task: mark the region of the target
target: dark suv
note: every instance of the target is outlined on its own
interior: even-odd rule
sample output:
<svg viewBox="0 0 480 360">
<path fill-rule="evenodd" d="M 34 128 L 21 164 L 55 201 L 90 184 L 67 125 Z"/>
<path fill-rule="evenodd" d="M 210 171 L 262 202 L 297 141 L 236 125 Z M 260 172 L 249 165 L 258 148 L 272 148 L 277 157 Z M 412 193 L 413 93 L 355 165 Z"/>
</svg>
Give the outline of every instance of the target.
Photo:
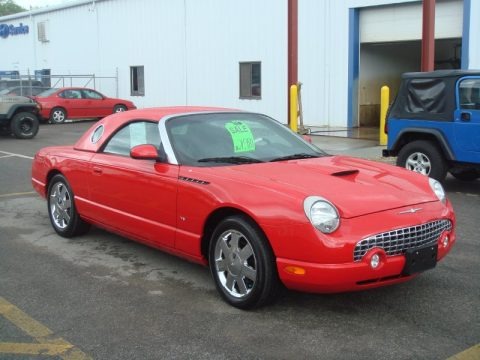
<svg viewBox="0 0 480 360">
<path fill-rule="evenodd" d="M 412 73 L 406 73 L 402 75 L 402 80 L 398 94 L 388 113 L 385 131 L 389 134 L 387 149 L 383 151 L 383 156 L 397 156 L 397 165 L 430 176 L 442 182 L 449 171 L 456 179 L 471 181 L 480 177 L 480 71 L 443 70 L 434 72 Z"/>
</svg>

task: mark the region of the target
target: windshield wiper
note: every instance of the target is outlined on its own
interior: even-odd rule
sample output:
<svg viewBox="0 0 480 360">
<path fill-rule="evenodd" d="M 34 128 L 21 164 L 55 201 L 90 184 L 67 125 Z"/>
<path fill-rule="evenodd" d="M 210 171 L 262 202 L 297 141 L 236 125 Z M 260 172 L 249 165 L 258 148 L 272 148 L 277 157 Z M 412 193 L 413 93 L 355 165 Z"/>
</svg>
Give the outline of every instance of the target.
<svg viewBox="0 0 480 360">
<path fill-rule="evenodd" d="M 206 162 L 225 163 L 239 164 L 254 163 L 261 163 L 264 161 L 257 159 L 253 158 L 244 156 L 233 156 L 229 157 L 219 157 L 203 158 L 196 161 L 199 162 Z"/>
<path fill-rule="evenodd" d="M 296 153 L 298 154 L 294 154 L 281 157 L 275 158 L 269 161 L 272 162 L 288 160 L 300 159 L 315 158 L 320 157 L 320 155 L 316 155 L 304 153 Z"/>
</svg>

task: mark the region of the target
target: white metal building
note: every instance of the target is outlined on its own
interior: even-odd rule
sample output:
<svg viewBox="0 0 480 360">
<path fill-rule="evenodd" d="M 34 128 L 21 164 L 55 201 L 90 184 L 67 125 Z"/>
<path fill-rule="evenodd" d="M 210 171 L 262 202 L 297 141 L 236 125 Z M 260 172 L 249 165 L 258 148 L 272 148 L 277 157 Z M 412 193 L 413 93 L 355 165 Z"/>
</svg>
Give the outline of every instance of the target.
<svg viewBox="0 0 480 360">
<path fill-rule="evenodd" d="M 65 85 L 89 85 L 109 95 L 132 99 L 138 107 L 173 105 L 217 105 L 265 113 L 287 123 L 287 0 L 82 0 L 59 6 L 26 12 L 0 18 L 0 71 L 19 71 L 21 75 L 33 74 L 37 70 L 48 69 L 52 75 L 72 75 Z M 305 124 L 314 126 L 354 127 L 376 125 L 380 85 L 389 84 L 394 92 L 402 72 L 419 70 L 422 9 L 421 1 L 401 0 L 299 0 L 298 77 L 303 84 L 302 94 Z M 441 68 L 456 67 L 480 69 L 480 0 L 436 0 L 436 67 Z M 73 75 L 94 74 L 96 80 L 74 79 Z"/>
</svg>

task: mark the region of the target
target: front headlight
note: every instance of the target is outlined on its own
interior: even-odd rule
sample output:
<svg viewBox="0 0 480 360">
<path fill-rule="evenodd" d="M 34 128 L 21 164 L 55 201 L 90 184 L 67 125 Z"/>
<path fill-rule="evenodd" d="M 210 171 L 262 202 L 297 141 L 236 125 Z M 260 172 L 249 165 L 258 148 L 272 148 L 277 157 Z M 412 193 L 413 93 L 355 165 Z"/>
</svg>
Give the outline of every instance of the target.
<svg viewBox="0 0 480 360">
<path fill-rule="evenodd" d="M 317 196 L 309 196 L 304 201 L 304 210 L 307 217 L 315 228 L 316 228 L 322 232 L 328 234 L 334 232 L 339 226 L 340 222 L 340 218 L 337 210 L 334 205 L 327 200 L 321 197 Z"/>
<path fill-rule="evenodd" d="M 429 183 L 431 187 L 432 190 L 440 201 L 444 204 L 446 203 L 446 195 L 442 185 L 436 180 L 432 178 L 429 178 Z"/>
</svg>

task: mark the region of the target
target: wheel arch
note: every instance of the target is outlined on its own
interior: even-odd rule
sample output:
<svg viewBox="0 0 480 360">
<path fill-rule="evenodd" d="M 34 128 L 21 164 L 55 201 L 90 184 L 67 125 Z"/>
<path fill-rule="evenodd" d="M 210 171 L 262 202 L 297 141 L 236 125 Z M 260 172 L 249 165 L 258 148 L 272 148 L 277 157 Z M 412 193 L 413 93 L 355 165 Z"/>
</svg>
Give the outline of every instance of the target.
<svg viewBox="0 0 480 360">
<path fill-rule="evenodd" d="M 53 106 L 50 111 L 49 115 L 51 116 L 54 111 L 54 110 L 59 109 L 60 109 L 65 112 L 65 115 L 68 116 L 68 113 L 66 109 L 62 106 Z"/>
<path fill-rule="evenodd" d="M 448 142 L 442 132 L 436 129 L 414 128 L 408 128 L 400 131 L 397 137 L 397 139 L 392 147 L 393 152 L 397 155 L 403 146 L 413 141 L 418 140 L 425 140 L 430 141 L 436 144 L 442 152 L 446 160 L 455 160 L 454 154 Z"/>
<path fill-rule="evenodd" d="M 45 189 L 45 196 L 48 196 L 48 189 L 50 185 L 50 183 L 53 177 L 57 175 L 61 175 L 64 176 L 62 172 L 57 169 L 51 169 L 47 174 L 46 178 Z"/>
<path fill-rule="evenodd" d="M 38 112 L 36 107 L 33 107 L 26 104 L 22 104 L 24 105 L 20 105 L 12 106 L 8 112 L 7 117 L 8 119 L 12 119 L 15 115 L 21 112 L 28 112 L 36 116 L 37 116 Z"/>
<path fill-rule="evenodd" d="M 113 107 L 113 110 L 117 109 L 115 108 L 120 106 L 126 109 L 127 110 L 128 110 L 128 106 L 124 103 L 118 102 L 120 103 L 115 103 Z"/>
<path fill-rule="evenodd" d="M 210 246 L 211 237 L 217 225 L 224 219 L 230 216 L 239 215 L 244 217 L 248 220 L 255 224 L 265 237 L 268 240 L 268 239 L 265 233 L 258 222 L 250 215 L 244 211 L 237 208 L 231 207 L 223 207 L 215 209 L 212 213 L 210 213 L 205 222 L 203 229 L 203 234 L 201 240 L 201 254 L 208 262 L 209 244 Z M 272 248 L 270 243 L 268 242 L 268 246 L 272 249 L 272 253 L 274 254 L 273 248 Z"/>
</svg>

